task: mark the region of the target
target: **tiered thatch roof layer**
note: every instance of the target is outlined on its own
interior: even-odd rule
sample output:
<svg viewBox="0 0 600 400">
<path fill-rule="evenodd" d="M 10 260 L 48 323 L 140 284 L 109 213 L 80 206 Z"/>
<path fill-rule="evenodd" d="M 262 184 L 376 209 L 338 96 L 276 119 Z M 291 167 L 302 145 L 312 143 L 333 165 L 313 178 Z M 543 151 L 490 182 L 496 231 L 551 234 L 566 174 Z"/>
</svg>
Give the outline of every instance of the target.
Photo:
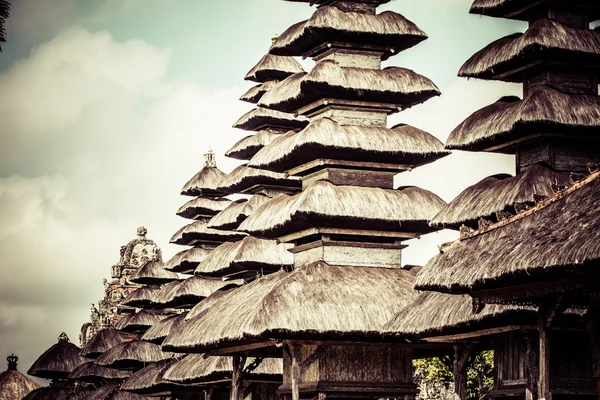
<svg viewBox="0 0 600 400">
<path fill-rule="evenodd" d="M 164 262 L 155 259 L 147 262 L 133 274 L 129 280 L 135 284 L 150 285 L 167 283 L 179 279 L 176 273 L 166 270 Z"/>
<path fill-rule="evenodd" d="M 187 311 L 183 313 L 178 315 L 173 315 L 166 318 L 154 325 L 145 332 L 141 339 L 146 341 L 160 345 L 168 335 L 171 330 L 174 326 L 177 326 L 183 322 L 187 315 Z"/>
<path fill-rule="evenodd" d="M 239 239 L 245 236 L 245 235 L 239 232 L 211 229 L 207 227 L 207 221 L 199 220 L 183 227 L 174 234 L 170 240 L 170 243 L 185 245 L 194 245 L 195 243 L 210 242 L 222 243 L 231 240 Z"/>
<path fill-rule="evenodd" d="M 378 340 L 384 324 L 400 309 L 408 305 L 417 296 L 412 287 L 415 273 L 407 270 L 386 268 L 344 267 L 329 265 L 321 261 L 296 268 L 293 272 L 280 271 L 258 279 L 219 296 L 219 301 L 206 303 L 205 308 L 170 334 L 162 345 L 164 349 L 186 352 L 201 352 L 216 348 L 277 338 L 302 339 Z M 202 308 L 203 302 L 196 306 Z"/>
<path fill-rule="evenodd" d="M 249 167 L 245 165 L 241 165 L 234 169 L 222 183 L 218 189 L 230 194 L 242 192 L 254 186 L 271 186 L 287 188 L 291 190 L 297 189 L 299 190 L 301 185 L 299 180 L 292 178 L 286 178 L 283 174 L 256 168 Z"/>
<path fill-rule="evenodd" d="M 233 366 L 231 357 L 207 356 L 203 354 L 190 354 L 169 367 L 164 374 L 164 379 L 173 382 L 183 384 L 195 384 L 208 383 L 231 380 Z M 282 359 L 264 358 L 252 372 L 248 374 L 246 379 L 250 380 L 271 381 L 278 382 L 282 381 L 283 367 Z M 256 360 L 252 358 L 248 358 L 245 364 L 249 365 Z"/>
<path fill-rule="evenodd" d="M 167 302 L 171 306 L 177 308 L 184 306 L 192 306 L 217 291 L 227 286 L 234 285 L 239 285 L 244 282 L 238 280 L 234 281 L 224 281 L 220 279 L 209 279 L 198 276 L 193 276 L 188 278 L 180 284 L 170 300 Z"/>
<path fill-rule="evenodd" d="M 279 56 L 271 54 L 267 54 L 247 73 L 244 79 L 257 82 L 263 82 L 283 79 L 293 74 L 302 72 L 304 71 L 299 62 L 292 57 Z"/>
<path fill-rule="evenodd" d="M 337 42 L 375 46 L 382 48 L 383 59 L 387 59 L 392 55 L 411 47 L 426 39 L 427 35 L 414 24 L 399 14 L 389 11 L 378 14 L 371 14 L 355 12 L 346 12 L 337 7 L 329 6 L 322 6 L 306 21 L 295 24 L 282 33 L 271 46 L 270 53 L 291 56 L 300 56 L 326 43 Z"/>
<path fill-rule="evenodd" d="M 210 253 L 213 249 L 206 249 L 199 247 L 195 247 L 180 252 L 173 256 L 165 265 L 166 270 L 179 273 L 188 273 L 193 271 Z"/>
<path fill-rule="evenodd" d="M 167 315 L 160 314 L 148 312 L 148 311 L 143 310 L 141 311 L 127 316 L 123 318 L 116 324 L 116 328 L 125 332 L 133 332 L 144 331 L 151 327 L 163 319 L 167 317 Z"/>
<path fill-rule="evenodd" d="M 395 190 L 365 187 L 343 186 L 336 186 L 326 181 L 317 181 L 300 193 L 293 196 L 280 195 L 260 207 L 240 225 L 239 229 L 256 235 L 273 238 L 308 228 L 322 226 L 338 228 L 363 229 L 427 233 L 437 229 L 429 227 L 428 222 L 447 204 L 434 193 L 415 187 L 406 187 Z"/>
<path fill-rule="evenodd" d="M 341 125 L 328 118 L 320 118 L 310 123 L 308 127 L 298 133 L 291 132 L 280 136 L 257 153 L 250 162 L 249 166 L 283 172 L 318 158 L 323 158 L 350 161 L 358 161 L 401 164 L 407 164 L 413 166 L 426 164 L 449 154 L 439 140 L 426 132 L 408 125 L 401 124 L 390 129 L 382 127 L 368 126 L 355 126 Z"/>
<path fill-rule="evenodd" d="M 254 156 L 258 151 L 268 144 L 279 135 L 265 130 L 261 130 L 255 134 L 245 137 L 232 146 L 225 154 L 228 157 L 241 160 L 248 160 Z"/>
<path fill-rule="evenodd" d="M 45 386 L 36 389 L 32 391 L 28 394 L 21 400 L 59 400 L 70 394 L 71 389 L 55 387 L 51 386 Z"/>
<path fill-rule="evenodd" d="M 128 378 L 132 372 L 105 367 L 97 365 L 93 362 L 88 362 L 81 365 L 71 372 L 68 378 L 75 380 L 89 382 L 94 382 L 102 380 L 111 380 Z"/>
<path fill-rule="evenodd" d="M 164 375 L 170 366 L 177 362 L 177 359 L 170 359 L 156 362 L 136 372 L 121 386 L 121 390 L 142 394 L 152 395 L 162 393 L 168 393 L 171 391 L 188 391 L 193 389 L 164 380 Z"/>
<path fill-rule="evenodd" d="M 493 42 L 472 56 L 460 69 L 459 76 L 486 79 L 497 79 L 516 82 L 523 82 L 523 67 L 541 60 L 579 65 L 583 64 L 600 66 L 600 33 L 589 29 L 577 29 L 566 26 L 556 21 L 545 19 L 540 19 L 530 25 L 529 29 L 524 34 L 516 34 L 505 37 Z"/>
<path fill-rule="evenodd" d="M 98 331 L 87 343 L 80 352 L 80 355 L 89 358 L 95 358 L 107 351 L 111 348 L 123 342 L 134 340 L 135 335 L 119 331 L 119 330 L 109 327 L 110 328 L 104 328 Z"/>
<path fill-rule="evenodd" d="M 274 240 L 259 239 L 252 236 L 248 236 L 239 242 L 226 243 L 216 248 L 207 258 L 204 262 L 197 267 L 195 274 L 205 276 L 222 276 L 242 271 L 251 270 L 262 271 L 260 270 L 272 271 L 293 266 L 293 255 L 287 250 L 292 246 L 287 244 L 279 244 Z"/>
<path fill-rule="evenodd" d="M 232 202 L 228 199 L 223 198 L 215 199 L 202 197 L 198 197 L 187 202 L 177 210 L 177 215 L 189 219 L 198 219 L 207 216 L 213 216 L 227 207 Z"/>
<path fill-rule="evenodd" d="M 447 228 L 458 229 L 461 225 L 469 222 L 476 224 L 478 219 L 482 217 L 492 220 L 496 220 L 494 213 L 504 211 L 518 203 L 536 203 L 536 196 L 545 197 L 554 195 L 552 188 L 554 184 L 562 186 L 569 184 L 569 174 L 556 172 L 540 164 L 536 164 L 524 172 L 513 177 L 505 174 L 490 176 L 464 190 L 430 221 L 432 225 Z"/>
<path fill-rule="evenodd" d="M 285 130 L 299 130 L 303 128 L 308 124 L 308 120 L 301 116 L 295 117 L 294 115 L 273 110 L 260 107 L 258 107 L 243 115 L 232 127 L 250 131 L 258 131 L 267 127 L 278 127 Z"/>
<path fill-rule="evenodd" d="M 600 16 L 600 4 L 594 0 L 502 0 L 475 0 L 472 5 L 470 11 L 471 13 L 485 15 L 493 17 L 514 19 L 528 21 L 530 16 L 531 10 L 537 6 L 542 6 L 551 4 L 560 5 L 568 5 L 570 9 L 578 9 L 583 11 L 592 13 L 593 16 Z"/>
<path fill-rule="evenodd" d="M 192 196 L 201 196 L 218 197 L 222 194 L 215 190 L 222 180 L 227 175 L 215 167 L 205 166 L 185 184 L 181 191 L 181 195 Z"/>
<path fill-rule="evenodd" d="M 21 400 L 33 390 L 40 388 L 40 385 L 27 377 L 15 369 L 9 369 L 0 373 L 0 400 Z"/>
<path fill-rule="evenodd" d="M 541 86 L 532 89 L 523 100 L 513 97 L 503 97 L 498 101 L 475 112 L 457 127 L 449 136 L 446 143 L 446 148 L 473 151 L 482 151 L 499 142 L 503 143 L 538 132 L 549 133 L 574 134 L 579 133 L 584 134 L 597 135 L 600 128 L 600 96 L 594 95 L 582 95 L 566 94 L 547 86 Z"/>
<path fill-rule="evenodd" d="M 278 81 L 269 81 L 262 84 L 255 86 L 251 88 L 240 97 L 240 100 L 255 104 L 259 102 L 260 98 Z"/>
<path fill-rule="evenodd" d="M 121 382 L 113 382 L 105 385 L 99 388 L 93 392 L 88 396 L 86 400 L 143 400 L 147 399 L 146 397 L 133 393 L 120 390 Z"/>
<path fill-rule="evenodd" d="M 151 363 L 175 357 L 174 354 L 162 351 L 160 346 L 152 343 L 140 340 L 135 340 L 130 342 L 122 343 L 112 348 L 95 360 L 98 365 L 113 368 L 126 368 L 131 369 L 144 367 L 146 363 Z"/>
<path fill-rule="evenodd" d="M 417 277 L 416 288 L 420 290 L 432 290 L 461 293 L 477 290 L 502 287 L 508 281 L 512 286 L 525 282 L 542 282 L 556 278 L 566 278 L 569 274 L 584 271 L 599 271 L 597 263 L 600 258 L 600 184 L 599 174 L 597 173 L 586 180 L 584 186 L 580 183 L 564 192 L 560 192 L 554 197 L 543 202 L 535 208 L 469 237 L 458 241 L 442 250 L 442 253 L 430 260 Z"/>
<path fill-rule="evenodd" d="M 288 113 L 295 111 L 318 100 L 329 98 L 352 101 L 372 102 L 393 104 L 402 109 L 412 107 L 440 94 L 439 89 L 431 80 L 406 68 L 394 67 L 389 67 L 382 70 L 353 67 L 343 67 L 331 60 L 326 60 L 318 63 L 309 73 L 295 74 L 277 84 L 261 98 L 258 105 Z"/>
<path fill-rule="evenodd" d="M 71 343 L 66 335 L 62 334 L 59 338 L 58 342 L 45 351 L 33 364 L 29 369 L 27 373 L 32 376 L 48 379 L 60 379 L 67 378 L 70 373 L 76 368 L 89 360 L 79 355 L 81 350 L 78 346 Z"/>
<path fill-rule="evenodd" d="M 149 305 L 156 301 L 156 295 L 160 292 L 161 288 L 158 286 L 144 286 L 137 289 L 131 293 L 131 294 L 121 301 L 121 305 L 133 307 L 144 307 Z"/>
<path fill-rule="evenodd" d="M 241 199 L 233 203 L 223 211 L 213 217 L 208 223 L 209 228 L 225 230 L 236 230 L 242 222 L 256 209 L 271 199 L 272 198 L 259 193 L 252 196 L 249 200 Z"/>
</svg>

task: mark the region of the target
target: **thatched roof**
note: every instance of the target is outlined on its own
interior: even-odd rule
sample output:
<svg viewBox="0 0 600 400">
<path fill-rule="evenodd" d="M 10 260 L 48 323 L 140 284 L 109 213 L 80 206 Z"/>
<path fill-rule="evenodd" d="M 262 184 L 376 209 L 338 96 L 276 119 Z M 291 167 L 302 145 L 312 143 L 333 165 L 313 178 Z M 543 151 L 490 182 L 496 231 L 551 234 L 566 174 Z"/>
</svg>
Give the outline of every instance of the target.
<svg viewBox="0 0 600 400">
<path fill-rule="evenodd" d="M 300 189 L 301 183 L 297 178 L 286 178 L 283 174 L 256 168 L 249 167 L 245 165 L 241 165 L 234 169 L 222 183 L 219 189 L 230 194 L 242 192 L 247 190 L 255 186 L 271 186 L 294 189 Z"/>
<path fill-rule="evenodd" d="M 34 390 L 41 386 L 36 382 L 27 377 L 15 369 L 9 369 L 0 373 L 0 400 L 20 400 Z"/>
<path fill-rule="evenodd" d="M 212 304 L 216 304 L 220 301 L 221 297 L 228 296 L 228 293 L 234 290 L 237 290 L 240 285 L 236 284 L 232 285 L 228 285 L 219 290 L 216 291 L 202 301 L 197 304 L 192 308 L 189 311 L 185 319 L 186 321 L 204 313 L 208 309 L 210 308 Z M 234 283 L 238 280 L 233 280 Z"/>
<path fill-rule="evenodd" d="M 184 352 L 199 352 L 273 338 L 335 340 L 379 340 L 381 330 L 397 311 L 410 303 L 416 296 L 416 291 L 412 289 L 415 272 L 394 268 L 372 268 L 328 265 L 322 261 L 295 268 L 292 272 L 280 271 L 265 276 L 220 296 L 219 301 L 207 304 L 204 310 L 185 322 L 179 329 L 172 331 L 163 344 L 163 348 Z"/>
<path fill-rule="evenodd" d="M 386 59 L 392 55 L 411 47 L 426 39 L 427 35 L 413 23 L 397 13 L 389 11 L 378 14 L 371 14 L 355 12 L 347 12 L 333 6 L 322 6 L 307 20 L 291 26 L 278 37 L 271 46 L 270 53 L 291 56 L 300 56 L 326 43 L 337 42 L 383 47 L 384 54 L 381 58 Z"/>
<path fill-rule="evenodd" d="M 598 65 L 600 61 L 600 33 L 589 29 L 580 29 L 572 28 L 550 19 L 541 19 L 531 24 L 525 33 L 510 35 L 493 42 L 472 56 L 461 68 L 458 75 L 464 77 L 470 77 L 486 79 L 497 79 L 518 82 L 522 82 L 524 72 L 523 67 L 541 59 L 554 62 L 577 64 L 593 64 Z"/>
<path fill-rule="evenodd" d="M 181 195 L 192 196 L 199 196 L 218 197 L 222 194 L 215 190 L 225 176 L 227 175 L 217 168 L 210 166 L 204 166 L 201 170 L 188 181 L 183 187 L 181 191 Z"/>
<path fill-rule="evenodd" d="M 185 306 L 188 308 L 196 304 L 216 291 L 230 285 L 238 285 L 242 284 L 242 281 L 224 281 L 220 279 L 210 279 L 198 276 L 191 276 L 184 281 L 178 287 L 169 302 L 170 306 L 178 308 Z"/>
<path fill-rule="evenodd" d="M 248 236 L 241 241 L 230 243 L 226 243 L 216 248 L 206 260 L 197 267 L 195 274 L 205 276 L 223 276 L 242 271 L 274 271 L 293 266 L 293 255 L 288 250 L 293 246 L 290 244 L 279 244 L 274 240 L 260 239 L 252 236 Z"/>
<path fill-rule="evenodd" d="M 164 379 L 164 375 L 168 368 L 177 362 L 179 359 L 170 359 L 168 360 L 163 360 L 152 364 L 136 372 L 126 381 L 121 385 L 121 390 L 142 394 L 152 395 L 168 393 L 172 391 L 188 391 L 190 388 L 170 382 Z"/>
<path fill-rule="evenodd" d="M 535 10 L 535 6 L 539 5 L 543 6 L 550 3 L 567 5 L 572 10 L 578 10 L 588 13 L 592 13 L 592 17 L 600 15 L 600 4 L 595 0 L 538 0 L 474 0 L 469 13 L 485 15 L 493 17 L 517 19 L 518 20 L 529 21 L 531 12 Z"/>
<path fill-rule="evenodd" d="M 418 232 L 426 233 L 437 229 L 428 226 L 429 220 L 435 216 L 446 204 L 443 200 L 433 193 L 417 187 L 407 187 L 394 190 L 368 187 L 336 186 L 326 181 L 317 181 L 295 196 L 279 196 L 260 207 L 240 225 L 239 229 L 254 234 L 272 238 L 313 227 L 323 226 L 340 228 L 382 230 L 391 231 Z"/>
<path fill-rule="evenodd" d="M 262 130 L 253 135 L 246 136 L 231 147 L 225 154 L 228 157 L 241 160 L 248 160 L 254 156 L 257 152 L 274 139 L 280 135 L 266 130 Z"/>
<path fill-rule="evenodd" d="M 231 240 L 239 239 L 246 235 L 239 232 L 211 229 L 207 227 L 207 222 L 203 220 L 199 220 L 185 226 L 180 229 L 174 234 L 170 240 L 170 243 L 185 245 L 192 245 L 207 242 L 211 242 L 222 243 Z"/>
<path fill-rule="evenodd" d="M 93 392 L 88 396 L 86 400 L 147 400 L 147 398 L 143 396 L 133 393 L 125 391 L 120 391 L 121 382 L 111 382 L 99 388 Z"/>
<path fill-rule="evenodd" d="M 137 269 L 135 273 L 128 280 L 133 283 L 147 285 L 167 283 L 179 279 L 176 273 L 169 271 L 165 269 L 165 263 L 160 260 L 154 259 L 145 263 L 141 268 Z"/>
<path fill-rule="evenodd" d="M 395 315 L 384 327 L 384 331 L 405 337 L 407 335 L 426 337 L 455 334 L 460 332 L 486 329 L 504 324 L 512 325 L 527 324 L 536 324 L 537 318 L 537 312 L 536 308 L 510 305 L 485 305 L 481 312 L 474 314 L 472 298 L 468 295 L 454 295 L 436 292 L 422 292 L 413 302 Z"/>
<path fill-rule="evenodd" d="M 297 61 L 292 57 L 279 56 L 270 54 L 267 54 L 247 73 L 244 79 L 246 80 L 258 82 L 264 82 L 283 79 L 295 73 L 304 72 L 304 70 L 298 61 Z"/>
<path fill-rule="evenodd" d="M 553 183 L 562 186 L 569 184 L 569 173 L 556 172 L 540 164 L 536 164 L 517 176 L 512 176 L 505 174 L 490 176 L 464 190 L 431 220 L 431 224 L 438 227 L 457 229 L 463 224 L 475 227 L 480 217 L 497 222 L 495 213 L 509 209 L 518 203 L 536 203 L 536 195 L 545 197 L 553 195 Z"/>
<path fill-rule="evenodd" d="M 40 387 L 32 391 L 21 399 L 24 400 L 56 400 L 63 399 L 71 393 L 72 389 L 52 386 L 43 386 L 45 387 Z"/>
<path fill-rule="evenodd" d="M 164 340 L 167 336 L 173 326 L 178 326 L 187 317 L 187 312 L 179 314 L 170 316 L 162 320 L 147 330 L 144 334 L 141 339 L 146 341 L 160 345 Z"/>
<path fill-rule="evenodd" d="M 247 90 L 240 98 L 240 100 L 248 102 L 254 104 L 256 104 L 260 99 L 277 81 L 270 81 L 254 86 Z"/>
<path fill-rule="evenodd" d="M 299 130 L 303 128 L 308 124 L 308 120 L 302 116 L 295 117 L 294 115 L 260 107 L 258 107 L 244 114 L 232 127 L 250 131 L 257 131 L 268 128 L 279 128 L 287 130 Z"/>
<path fill-rule="evenodd" d="M 188 273 L 193 271 L 197 266 L 200 263 L 208 256 L 212 250 L 199 247 L 194 247 L 180 252 L 173 256 L 165 265 L 165 269 L 173 272 L 182 273 Z"/>
<path fill-rule="evenodd" d="M 502 98 L 495 103 L 476 111 L 451 132 L 446 142 L 446 148 L 473 151 L 482 151 L 494 145 L 508 142 L 517 138 L 537 133 L 596 133 L 600 127 L 600 96 L 567 94 L 547 86 L 540 86 L 530 90 L 527 96 L 522 101 L 513 96 Z"/>
<path fill-rule="evenodd" d="M 66 378 L 75 368 L 89 360 L 79 355 L 81 350 L 77 345 L 71 344 L 66 334 L 62 333 L 59 337 L 58 342 L 45 351 L 33 364 L 27 372 L 29 375 L 47 379 L 55 379 Z"/>
<path fill-rule="evenodd" d="M 551 280 L 559 276 L 564 279 L 571 272 L 584 273 L 597 268 L 597 262 L 600 257 L 600 185 L 599 172 L 587 180 L 572 187 L 541 203 L 534 208 L 479 232 L 470 235 L 442 249 L 442 253 L 431 259 L 419 274 L 416 283 L 416 289 L 463 293 L 470 291 Z"/>
<path fill-rule="evenodd" d="M 96 363 L 101 366 L 113 368 L 131 369 L 142 368 L 147 364 L 175 357 L 174 354 L 162 351 L 160 346 L 153 343 L 140 340 L 134 340 L 134 341 L 122 343 L 109 350 L 96 359 Z"/>
<path fill-rule="evenodd" d="M 231 380 L 233 366 L 231 357 L 207 356 L 203 354 L 191 354 L 171 365 L 164 373 L 164 379 L 181 384 L 193 384 L 210 383 Z M 248 381 L 255 380 L 281 382 L 283 373 L 283 360 L 280 358 L 264 358 L 252 372 L 245 374 L 243 380 Z M 248 358 L 246 361 L 246 366 L 254 362 L 255 358 Z"/>
<path fill-rule="evenodd" d="M 78 367 L 69 375 L 69 379 L 88 382 L 93 382 L 101 380 L 107 380 L 124 379 L 130 376 L 131 372 L 101 366 L 97 365 L 93 362 L 87 362 Z"/>
<path fill-rule="evenodd" d="M 254 195 L 249 199 L 241 199 L 233 203 L 223 211 L 212 218 L 208 223 L 209 228 L 229 230 L 234 230 L 256 209 L 271 199 L 271 197 L 259 193 Z"/>
<path fill-rule="evenodd" d="M 161 287 L 156 285 L 150 286 L 144 286 L 135 290 L 131 293 L 124 299 L 121 301 L 121 305 L 133 307 L 144 307 L 150 305 L 156 301 L 156 296 L 161 289 Z"/>
<path fill-rule="evenodd" d="M 351 161 L 359 161 L 404 164 L 415 166 L 426 164 L 449 154 L 444 148 L 443 143 L 428 133 L 409 125 L 400 124 L 390 129 L 382 127 L 341 125 L 328 118 L 321 118 L 311 122 L 308 127 L 298 133 L 291 132 L 280 136 L 262 149 L 251 159 L 249 166 L 283 172 L 318 158 L 322 158 Z"/>
<path fill-rule="evenodd" d="M 161 290 L 156 296 L 155 301 L 153 305 L 158 308 L 162 307 L 164 308 L 168 308 L 169 303 L 177 291 L 179 287 L 184 281 L 175 281 L 162 286 Z"/>
<path fill-rule="evenodd" d="M 337 0 L 285 0 L 283 1 L 310 3 L 310 5 L 316 4 L 319 5 L 324 5 L 329 4 L 336 1 Z M 344 0 L 342 1 L 351 2 L 362 3 L 375 4 L 379 5 L 387 3 L 391 1 L 392 0 Z"/>
<path fill-rule="evenodd" d="M 388 67 L 382 70 L 353 67 L 343 67 L 331 60 L 325 60 L 320 62 L 308 73 L 295 74 L 280 82 L 264 95 L 259 102 L 259 106 L 290 113 L 295 112 L 302 107 L 321 99 L 328 98 L 344 100 L 393 104 L 402 109 L 410 108 L 440 94 L 439 89 L 431 80 L 406 68 L 394 67 Z"/>
<path fill-rule="evenodd" d="M 123 342 L 133 340 L 136 336 L 129 333 L 122 332 L 114 328 L 110 327 L 108 328 L 104 328 L 98 331 L 87 343 L 80 352 L 80 355 L 89 358 L 95 358 L 115 346 Z"/>
<path fill-rule="evenodd" d="M 163 314 L 154 313 L 144 310 L 138 312 L 120 320 L 116 325 L 116 328 L 125 332 L 136 332 L 145 331 L 149 328 L 168 316 Z"/>
<path fill-rule="evenodd" d="M 213 216 L 224 209 L 230 204 L 231 200 L 224 198 L 214 199 L 202 197 L 197 197 L 187 202 L 179 208 L 176 214 L 184 218 L 191 219 L 198 219 L 209 216 Z"/>
</svg>

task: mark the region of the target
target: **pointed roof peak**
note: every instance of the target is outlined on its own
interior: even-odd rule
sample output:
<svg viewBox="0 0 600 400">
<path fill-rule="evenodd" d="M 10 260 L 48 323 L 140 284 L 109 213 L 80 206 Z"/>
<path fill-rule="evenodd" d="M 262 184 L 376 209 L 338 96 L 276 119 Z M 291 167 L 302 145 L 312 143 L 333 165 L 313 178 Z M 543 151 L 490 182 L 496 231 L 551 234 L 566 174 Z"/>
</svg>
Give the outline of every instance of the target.
<svg viewBox="0 0 600 400">
<path fill-rule="evenodd" d="M 213 168 L 217 168 L 216 160 L 214 152 L 211 150 L 208 151 L 208 152 L 204 154 L 204 159 L 205 163 L 204 166 L 206 167 Z"/>
<path fill-rule="evenodd" d="M 14 353 L 7 357 L 8 365 L 8 370 L 17 370 L 17 366 L 18 358 Z"/>
</svg>

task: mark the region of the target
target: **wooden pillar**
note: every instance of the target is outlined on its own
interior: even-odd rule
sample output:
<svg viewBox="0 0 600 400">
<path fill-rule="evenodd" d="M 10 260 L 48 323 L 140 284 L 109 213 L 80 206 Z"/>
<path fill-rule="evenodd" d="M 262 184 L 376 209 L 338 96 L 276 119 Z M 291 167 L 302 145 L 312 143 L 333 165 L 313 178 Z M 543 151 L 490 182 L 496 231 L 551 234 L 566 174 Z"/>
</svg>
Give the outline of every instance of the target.
<svg viewBox="0 0 600 400">
<path fill-rule="evenodd" d="M 590 327 L 592 350 L 592 364 L 594 377 L 597 381 L 597 398 L 600 400 L 600 291 L 590 293 L 590 307 L 588 311 L 588 319 Z"/>
<path fill-rule="evenodd" d="M 234 355 L 232 358 L 232 362 L 233 366 L 232 371 L 232 377 L 230 395 L 230 400 L 243 400 L 243 386 L 242 388 L 243 380 L 243 371 L 247 357 L 238 355 Z"/>
<path fill-rule="evenodd" d="M 466 345 L 454 345 L 454 359 L 453 364 L 454 386 L 455 386 L 454 391 L 461 400 L 467 400 L 467 371 L 469 358 L 473 352 L 473 347 L 470 343 Z"/>
<path fill-rule="evenodd" d="M 542 304 L 539 308 L 538 315 L 539 345 L 539 361 L 538 384 L 538 396 L 539 400 L 552 400 L 552 395 L 550 389 L 550 330 L 549 325 L 550 309 L 546 304 Z"/>
<path fill-rule="evenodd" d="M 290 352 L 291 362 L 291 376 L 292 396 L 292 400 L 300 400 L 299 385 L 301 376 L 300 365 L 300 354 L 301 346 L 296 344 L 289 344 L 288 347 Z"/>
<path fill-rule="evenodd" d="M 210 400 L 212 399 L 212 395 L 214 390 L 214 386 L 210 386 L 204 390 L 204 400 Z"/>
<path fill-rule="evenodd" d="M 524 336 L 526 344 L 525 364 L 526 370 L 526 389 L 525 400 L 534 400 L 535 398 L 536 387 L 538 383 L 539 368 L 538 367 L 539 363 L 538 358 L 538 350 L 535 341 L 536 338 L 531 334 L 525 333 Z"/>
</svg>

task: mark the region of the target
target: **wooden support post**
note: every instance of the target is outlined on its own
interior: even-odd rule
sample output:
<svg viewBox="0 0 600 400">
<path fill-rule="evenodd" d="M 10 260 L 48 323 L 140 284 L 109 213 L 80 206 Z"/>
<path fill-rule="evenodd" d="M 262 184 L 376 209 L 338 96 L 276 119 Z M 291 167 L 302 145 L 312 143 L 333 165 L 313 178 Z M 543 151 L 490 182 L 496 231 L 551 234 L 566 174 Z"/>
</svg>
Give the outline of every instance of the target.
<svg viewBox="0 0 600 400">
<path fill-rule="evenodd" d="M 301 345 L 295 344 L 288 344 L 291 360 L 291 376 L 292 396 L 292 400 L 300 400 L 299 385 L 301 377 L 301 360 L 300 362 L 301 353 L 300 355 Z"/>
<path fill-rule="evenodd" d="M 590 307 L 587 315 L 590 327 L 592 350 L 592 360 L 593 374 L 597 382 L 597 398 L 600 400 L 600 291 L 595 291 L 590 294 Z"/>
<path fill-rule="evenodd" d="M 232 359 L 233 368 L 232 369 L 232 377 L 230 395 L 230 400 L 243 400 L 243 386 L 242 388 L 243 380 L 243 371 L 246 361 L 246 356 L 234 355 Z"/>
<path fill-rule="evenodd" d="M 536 387 L 538 383 L 539 368 L 538 367 L 538 350 L 533 335 L 525 333 L 526 351 L 525 355 L 526 381 L 527 379 L 526 386 L 525 400 L 534 400 L 535 398 Z"/>
<path fill-rule="evenodd" d="M 473 352 L 474 347 L 471 343 L 466 345 L 454 345 L 454 359 L 453 363 L 454 385 L 455 386 L 454 391 L 461 400 L 467 400 L 467 371 L 469 358 Z"/>
<path fill-rule="evenodd" d="M 539 357 L 538 396 L 539 400 L 552 400 L 552 395 L 550 391 L 550 349 L 549 345 L 550 340 L 549 313 L 549 308 L 546 304 L 542 303 L 539 308 L 538 315 L 539 319 L 538 323 L 539 335 Z"/>
<path fill-rule="evenodd" d="M 212 395 L 214 390 L 214 386 L 210 385 L 212 386 L 210 386 L 204 390 L 204 400 L 210 400 L 212 399 Z"/>
</svg>

